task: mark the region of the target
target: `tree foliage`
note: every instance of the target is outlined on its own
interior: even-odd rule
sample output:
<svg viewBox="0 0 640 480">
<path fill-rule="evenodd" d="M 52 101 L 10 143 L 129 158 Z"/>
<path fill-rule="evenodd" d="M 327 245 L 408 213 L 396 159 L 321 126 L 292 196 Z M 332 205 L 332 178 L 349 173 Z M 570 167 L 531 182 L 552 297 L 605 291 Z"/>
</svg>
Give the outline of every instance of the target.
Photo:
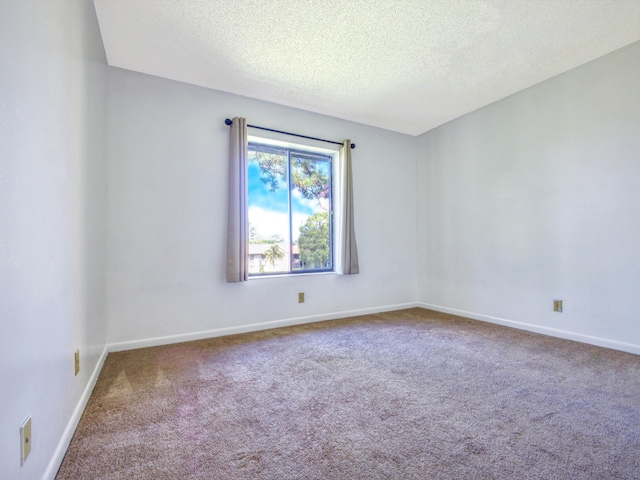
<svg viewBox="0 0 640 480">
<path fill-rule="evenodd" d="M 274 153 L 258 151 L 254 151 L 248 160 L 253 161 L 257 161 L 260 169 L 261 181 L 268 186 L 270 192 L 275 192 L 280 188 L 280 184 L 286 184 L 286 167 L 286 156 L 279 153 Z"/>
<path fill-rule="evenodd" d="M 329 175 L 319 167 L 319 162 L 310 157 L 291 155 L 291 188 L 298 190 L 303 197 L 310 200 L 314 199 L 319 200 L 327 196 L 329 188 Z M 287 182 L 287 156 L 281 153 L 254 151 L 249 160 L 257 162 L 260 169 L 261 180 L 268 188 L 271 193 L 282 187 L 286 188 Z"/>
<path fill-rule="evenodd" d="M 326 212 L 320 212 L 309 216 L 304 225 L 300 226 L 300 235 L 298 241 L 301 262 L 305 269 L 318 269 L 327 267 L 330 259 L 329 224 L 329 214 Z"/>
<path fill-rule="evenodd" d="M 303 197 L 310 200 L 324 198 L 328 195 L 329 181 L 328 174 L 321 171 L 318 167 L 318 162 L 307 158 L 293 158 L 291 169 L 291 180 L 293 187 L 297 189 Z"/>
</svg>

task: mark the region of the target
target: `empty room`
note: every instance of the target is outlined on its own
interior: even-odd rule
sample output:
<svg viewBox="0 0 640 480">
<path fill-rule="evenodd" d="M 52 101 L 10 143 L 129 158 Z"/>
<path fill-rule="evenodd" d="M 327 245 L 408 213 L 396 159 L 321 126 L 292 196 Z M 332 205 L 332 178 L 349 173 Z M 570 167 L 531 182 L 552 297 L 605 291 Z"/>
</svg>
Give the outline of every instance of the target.
<svg viewBox="0 0 640 480">
<path fill-rule="evenodd" d="M 0 0 L 0 479 L 640 479 L 640 0 L 628 0 L 223 1 L 217 0 Z"/>
</svg>

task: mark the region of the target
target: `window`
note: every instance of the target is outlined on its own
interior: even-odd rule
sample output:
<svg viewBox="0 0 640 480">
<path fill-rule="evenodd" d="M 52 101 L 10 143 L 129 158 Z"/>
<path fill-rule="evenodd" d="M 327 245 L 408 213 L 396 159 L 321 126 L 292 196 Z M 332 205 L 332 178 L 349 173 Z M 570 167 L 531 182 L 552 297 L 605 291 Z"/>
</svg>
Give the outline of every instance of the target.
<svg viewBox="0 0 640 480">
<path fill-rule="evenodd" d="M 306 148 L 275 145 L 250 141 L 248 147 L 248 169 L 249 275 L 254 276 L 274 274 L 333 271 L 333 210 L 332 177 L 334 156 L 329 153 Z"/>
</svg>

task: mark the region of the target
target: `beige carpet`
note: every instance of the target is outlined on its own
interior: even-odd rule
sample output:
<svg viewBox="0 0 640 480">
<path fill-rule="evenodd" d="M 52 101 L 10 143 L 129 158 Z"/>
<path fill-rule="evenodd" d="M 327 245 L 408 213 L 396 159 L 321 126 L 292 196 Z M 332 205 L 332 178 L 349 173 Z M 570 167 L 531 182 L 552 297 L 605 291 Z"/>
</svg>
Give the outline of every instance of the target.
<svg viewBox="0 0 640 480">
<path fill-rule="evenodd" d="M 640 479 L 640 357 L 629 354 L 492 325 L 421 309 L 414 309 L 289 328 L 110 354 L 56 478 L 61 479 L 570 479 Z"/>
</svg>

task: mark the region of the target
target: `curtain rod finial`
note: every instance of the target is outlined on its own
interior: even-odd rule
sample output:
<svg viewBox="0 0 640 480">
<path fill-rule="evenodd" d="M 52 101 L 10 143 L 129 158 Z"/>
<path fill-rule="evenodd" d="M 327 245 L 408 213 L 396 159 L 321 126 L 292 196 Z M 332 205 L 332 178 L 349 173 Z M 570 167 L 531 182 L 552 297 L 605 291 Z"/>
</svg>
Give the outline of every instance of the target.
<svg viewBox="0 0 640 480">
<path fill-rule="evenodd" d="M 356 146 L 354 143 L 351 143 L 351 147 L 353 150 Z"/>
<path fill-rule="evenodd" d="M 225 120 L 225 124 L 229 126 L 232 125 L 232 120 L 228 118 L 226 119 Z"/>
</svg>

